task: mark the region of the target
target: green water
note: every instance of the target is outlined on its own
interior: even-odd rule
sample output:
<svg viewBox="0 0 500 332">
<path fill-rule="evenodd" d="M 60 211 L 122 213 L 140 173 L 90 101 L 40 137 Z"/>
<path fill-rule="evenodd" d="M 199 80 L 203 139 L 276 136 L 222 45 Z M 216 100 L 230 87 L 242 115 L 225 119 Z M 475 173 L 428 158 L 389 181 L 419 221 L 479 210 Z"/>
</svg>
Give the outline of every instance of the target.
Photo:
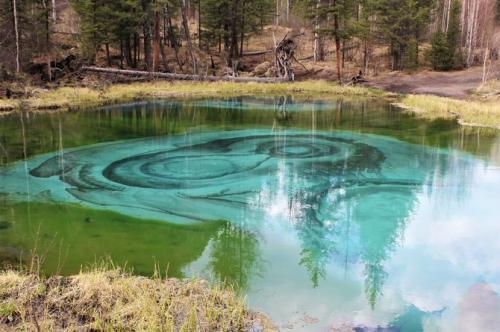
<svg viewBox="0 0 500 332">
<path fill-rule="evenodd" d="M 11 263 L 29 259 L 34 250 L 43 257 L 43 272 L 70 274 L 104 256 L 141 274 L 151 275 L 156 265 L 173 277 L 200 275 L 211 280 L 229 282 L 246 295 L 250 305 L 269 314 L 283 329 L 320 330 L 343 327 L 369 330 L 378 327 L 401 331 L 444 330 L 495 330 L 500 322 L 500 264 L 496 258 L 500 248 L 496 239 L 500 226 L 497 208 L 500 191 L 500 134 L 494 130 L 460 128 L 450 121 L 424 121 L 404 113 L 379 100 L 308 100 L 289 97 L 235 98 L 225 100 L 151 101 L 69 113 L 30 113 L 16 114 L 0 117 L 0 259 Z"/>
</svg>

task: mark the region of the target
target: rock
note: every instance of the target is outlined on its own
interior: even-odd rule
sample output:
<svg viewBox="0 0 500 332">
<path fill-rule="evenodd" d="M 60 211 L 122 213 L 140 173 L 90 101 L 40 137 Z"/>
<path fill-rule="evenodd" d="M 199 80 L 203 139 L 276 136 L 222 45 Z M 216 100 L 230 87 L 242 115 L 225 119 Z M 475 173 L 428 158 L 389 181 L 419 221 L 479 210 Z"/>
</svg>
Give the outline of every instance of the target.
<svg viewBox="0 0 500 332">
<path fill-rule="evenodd" d="M 254 68 L 253 73 L 256 76 L 261 76 L 265 74 L 272 66 L 272 64 L 268 61 L 267 61 L 258 65 Z"/>
</svg>

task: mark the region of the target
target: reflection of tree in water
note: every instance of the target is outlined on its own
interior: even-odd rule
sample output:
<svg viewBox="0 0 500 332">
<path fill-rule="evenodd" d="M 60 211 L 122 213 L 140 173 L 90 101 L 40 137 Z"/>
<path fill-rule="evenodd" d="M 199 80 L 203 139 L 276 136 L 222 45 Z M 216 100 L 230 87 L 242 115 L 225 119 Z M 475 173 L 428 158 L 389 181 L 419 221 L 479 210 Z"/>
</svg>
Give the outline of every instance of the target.
<svg viewBox="0 0 500 332">
<path fill-rule="evenodd" d="M 281 96 L 275 101 L 274 108 L 274 119 L 273 128 L 280 126 L 288 126 L 292 124 L 293 120 L 292 114 L 288 110 L 288 106 L 293 104 L 293 96 Z"/>
<path fill-rule="evenodd" d="M 212 240 L 213 245 L 210 255 L 209 267 L 211 271 L 217 279 L 230 285 L 238 288 L 244 290 L 248 287 L 251 276 L 259 273 L 262 268 L 262 260 L 259 250 L 259 241 L 256 234 L 251 231 L 228 222 L 225 226 L 221 228 Z"/>
<path fill-rule="evenodd" d="M 333 254 L 337 253 L 337 238 L 334 229 L 328 230 L 322 225 L 308 223 L 308 225 L 303 224 L 299 228 L 299 236 L 302 241 L 302 250 L 300 254 L 301 258 L 299 264 L 305 267 L 310 274 L 310 278 L 314 288 L 316 288 L 319 284 L 320 279 L 326 278 L 326 267 Z"/>
<path fill-rule="evenodd" d="M 358 257 L 364 264 L 365 291 L 367 299 L 373 307 L 378 299 L 387 276 L 383 265 L 403 234 L 408 217 L 415 207 L 417 194 L 421 191 L 422 185 L 421 181 L 402 181 L 377 178 L 371 179 L 367 174 L 379 172 L 377 163 L 371 163 L 369 159 L 350 165 L 346 162 L 344 168 L 339 168 L 338 183 L 325 184 L 323 189 L 316 188 L 312 193 L 321 193 L 321 195 L 303 194 L 296 197 L 307 207 L 304 214 L 295 225 L 302 247 L 300 264 L 308 270 L 312 284 L 315 288 L 326 275 L 326 268 L 332 259 L 345 260 L 346 269 L 350 257 Z M 354 248 L 350 248 L 349 242 L 353 242 Z M 317 172 L 321 168 L 315 167 Z"/>
<path fill-rule="evenodd" d="M 365 293 L 370 304 L 373 308 L 381 294 L 383 285 L 387 277 L 383 265 L 397 245 L 399 239 L 401 239 L 405 229 L 408 218 L 415 207 L 417 192 L 410 187 L 404 188 L 392 188 L 399 192 L 397 196 L 388 196 L 382 197 L 382 204 L 377 209 L 389 211 L 387 214 L 381 214 L 377 211 L 373 211 L 373 207 L 363 207 L 363 201 L 359 200 L 357 208 L 353 210 L 353 221 L 357 223 L 361 246 L 361 258 L 365 266 L 364 270 L 365 280 Z M 385 195 L 384 191 L 391 192 L 391 188 L 384 188 L 377 195 Z M 372 218 L 365 217 L 371 213 L 375 216 Z"/>
</svg>

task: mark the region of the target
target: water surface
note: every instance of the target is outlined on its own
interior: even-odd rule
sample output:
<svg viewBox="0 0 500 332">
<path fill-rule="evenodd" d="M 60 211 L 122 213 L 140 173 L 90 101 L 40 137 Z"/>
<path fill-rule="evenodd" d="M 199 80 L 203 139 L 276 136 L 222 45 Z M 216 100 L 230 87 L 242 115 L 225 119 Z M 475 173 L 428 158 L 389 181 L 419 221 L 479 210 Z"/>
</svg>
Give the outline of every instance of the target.
<svg viewBox="0 0 500 332">
<path fill-rule="evenodd" d="M 0 119 L 0 258 L 14 262 L 20 257 L 28 258 L 34 250 L 44 257 L 43 268 L 46 273 L 73 273 L 104 255 L 140 274 L 152 274 L 155 264 L 177 277 L 200 275 L 211 280 L 231 283 L 244 293 L 252 307 L 267 313 L 285 330 L 371 329 L 378 327 L 403 331 L 441 330 L 492 331 L 500 325 L 500 264 L 496 256 L 500 250 L 496 236 L 500 230 L 497 208 L 500 190 L 500 136 L 496 131 L 460 128 L 448 121 L 422 121 L 379 100 L 308 100 L 289 97 L 277 97 L 182 101 L 152 101 L 79 112 L 13 114 Z"/>
</svg>

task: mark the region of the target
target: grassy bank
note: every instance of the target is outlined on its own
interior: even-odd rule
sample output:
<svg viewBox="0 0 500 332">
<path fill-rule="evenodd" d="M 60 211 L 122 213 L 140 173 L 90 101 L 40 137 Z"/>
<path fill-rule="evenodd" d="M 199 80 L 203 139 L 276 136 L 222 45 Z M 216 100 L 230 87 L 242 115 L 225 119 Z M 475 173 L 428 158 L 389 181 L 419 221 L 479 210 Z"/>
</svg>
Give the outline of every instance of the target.
<svg viewBox="0 0 500 332">
<path fill-rule="evenodd" d="M 47 279 L 42 279 L 36 275 L 12 271 L 0 272 L 0 330 L 20 330 L 35 331 L 76 330 L 113 331 L 121 330 L 164 331 L 244 331 L 254 329 L 271 332 L 273 328 L 268 319 L 247 309 L 242 299 L 229 290 L 216 287 L 210 287 L 203 281 L 195 279 L 187 280 L 152 278 L 132 276 L 119 269 L 110 269 L 104 266 L 94 268 L 71 277 L 62 277 L 54 276 Z"/>
<path fill-rule="evenodd" d="M 55 109 L 79 107 L 90 107 L 145 98 L 219 97 L 225 97 L 249 95 L 287 95 L 292 94 L 324 97 L 333 95 L 360 96 L 370 97 L 383 96 L 385 92 L 375 89 L 362 87 L 344 86 L 324 81 L 309 81 L 289 83 L 261 83 L 205 82 L 183 81 L 172 82 L 166 81 L 154 81 L 138 83 L 110 85 L 102 88 L 64 87 L 51 90 L 35 90 L 31 98 L 16 101 L 0 99 L 0 109 L 9 110 L 24 107 L 31 109 Z"/>
<path fill-rule="evenodd" d="M 92 107 L 147 98 L 180 98 L 223 97 L 265 95 L 293 95 L 312 97 L 325 98 L 337 96 L 356 97 L 395 97 L 395 95 L 382 90 L 360 86 L 341 86 L 336 83 L 318 80 L 305 81 L 289 83 L 240 83 L 228 82 L 160 81 L 111 85 L 99 88 L 71 87 L 64 87 L 51 90 L 34 90 L 32 97 L 19 100 L 12 100 L 0 99 L 0 110 L 9 111 L 23 108 L 30 109 L 60 109 Z M 420 117 L 432 119 L 441 118 L 457 118 L 461 124 L 466 125 L 500 128 L 500 103 L 498 95 L 498 84 L 496 81 L 479 89 L 467 100 L 459 100 L 450 98 L 428 95 L 397 95 L 399 105 L 414 112 Z"/>
<path fill-rule="evenodd" d="M 472 100 L 459 100 L 450 98 L 428 95 L 406 95 L 400 97 L 400 105 L 414 112 L 420 117 L 432 119 L 441 118 L 457 118 L 459 123 L 463 125 L 470 126 L 500 128 L 500 101 L 488 99 L 482 100 L 470 99 Z"/>
</svg>

